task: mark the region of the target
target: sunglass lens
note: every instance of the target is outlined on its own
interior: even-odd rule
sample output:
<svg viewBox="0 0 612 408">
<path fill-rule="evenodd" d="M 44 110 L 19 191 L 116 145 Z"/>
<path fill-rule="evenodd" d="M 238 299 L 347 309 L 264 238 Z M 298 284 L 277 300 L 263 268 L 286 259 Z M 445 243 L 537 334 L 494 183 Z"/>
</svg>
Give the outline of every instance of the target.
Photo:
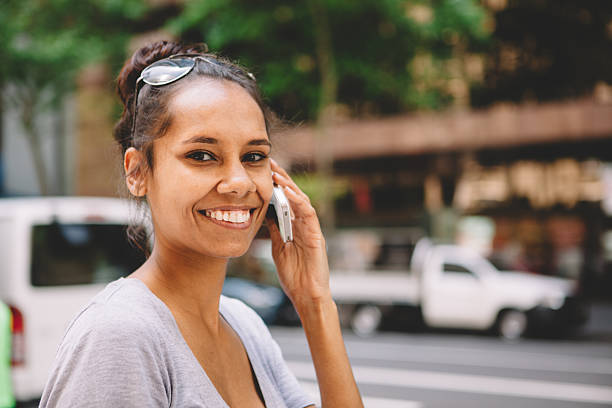
<svg viewBox="0 0 612 408">
<path fill-rule="evenodd" d="M 170 60 L 162 60 L 147 67 L 142 73 L 142 80 L 149 85 L 164 85 L 176 81 L 190 72 L 194 65 L 194 61 L 192 59 L 184 58 L 177 58 Z"/>
</svg>

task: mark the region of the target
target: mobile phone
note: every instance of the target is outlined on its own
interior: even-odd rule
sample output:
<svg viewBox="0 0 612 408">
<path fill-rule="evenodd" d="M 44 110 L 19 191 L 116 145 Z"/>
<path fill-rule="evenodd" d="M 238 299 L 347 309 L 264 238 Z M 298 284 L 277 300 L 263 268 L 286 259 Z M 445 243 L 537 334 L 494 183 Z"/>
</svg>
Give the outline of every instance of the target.
<svg viewBox="0 0 612 408">
<path fill-rule="evenodd" d="M 274 219 L 282 238 L 285 243 L 293 240 L 291 220 L 291 211 L 289 202 L 284 193 L 283 188 L 277 185 L 274 185 L 272 198 L 271 198 L 267 212 L 267 217 Z"/>
</svg>

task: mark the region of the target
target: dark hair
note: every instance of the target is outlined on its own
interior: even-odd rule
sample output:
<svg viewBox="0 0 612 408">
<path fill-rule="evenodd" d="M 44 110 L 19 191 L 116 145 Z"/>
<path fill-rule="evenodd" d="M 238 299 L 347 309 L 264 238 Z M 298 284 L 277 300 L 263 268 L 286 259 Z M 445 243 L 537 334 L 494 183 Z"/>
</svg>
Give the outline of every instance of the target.
<svg viewBox="0 0 612 408">
<path fill-rule="evenodd" d="M 172 118 L 168 110 L 168 104 L 180 86 L 200 76 L 216 79 L 233 81 L 245 89 L 262 110 L 267 132 L 270 133 L 271 113 L 263 101 L 254 76 L 238 65 L 213 53 L 208 53 L 207 45 L 203 43 L 188 45 L 170 41 L 159 41 L 140 48 L 126 61 L 117 78 L 117 91 L 124 107 L 122 114 L 114 129 L 114 136 L 124 154 L 128 148 L 133 147 L 141 151 L 146 158 L 145 168 L 139 167 L 134 171 L 152 171 L 154 166 L 153 159 L 153 140 L 163 136 L 171 124 Z M 137 117 L 134 119 L 135 97 L 137 81 L 142 71 L 153 62 L 178 54 L 199 54 L 213 63 L 203 63 L 199 60 L 188 75 L 168 85 L 158 86 L 142 85 L 138 94 L 138 104 Z M 148 246 L 148 237 L 141 223 L 128 226 L 128 240 L 149 255 Z M 146 200 L 139 200 L 142 206 Z"/>
</svg>

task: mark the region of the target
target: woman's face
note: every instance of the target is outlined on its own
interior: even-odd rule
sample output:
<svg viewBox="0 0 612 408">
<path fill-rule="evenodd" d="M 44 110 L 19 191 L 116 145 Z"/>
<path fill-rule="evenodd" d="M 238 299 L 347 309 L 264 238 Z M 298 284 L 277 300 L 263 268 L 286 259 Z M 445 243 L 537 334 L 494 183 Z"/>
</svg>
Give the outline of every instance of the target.
<svg viewBox="0 0 612 408">
<path fill-rule="evenodd" d="M 262 111 L 249 94 L 239 85 L 229 81 L 203 78 L 186 83 L 170 101 L 169 110 L 172 117 L 171 125 L 164 136 L 153 142 L 153 168 L 146 176 L 147 197 L 153 218 L 156 244 L 184 255 L 192 254 L 226 258 L 244 255 L 262 223 L 273 188 L 269 157 L 271 148 Z"/>
</svg>

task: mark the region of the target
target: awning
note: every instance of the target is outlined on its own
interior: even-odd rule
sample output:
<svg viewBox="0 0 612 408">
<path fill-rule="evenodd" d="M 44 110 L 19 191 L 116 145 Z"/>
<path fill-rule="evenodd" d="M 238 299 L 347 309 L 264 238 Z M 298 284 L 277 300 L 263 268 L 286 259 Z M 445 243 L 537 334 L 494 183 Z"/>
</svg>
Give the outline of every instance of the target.
<svg viewBox="0 0 612 408">
<path fill-rule="evenodd" d="M 452 111 L 440 113 L 418 113 L 379 119 L 352 120 L 331 125 L 326 131 L 330 137 L 328 143 L 332 150 L 334 159 L 421 154 L 449 151 L 465 151 L 542 143 L 586 140 L 612 137 L 612 104 L 598 103 L 592 100 L 578 100 L 564 103 L 510 105 L 500 105 L 484 110 L 462 111 Z M 275 140 L 279 148 L 277 152 L 284 160 L 292 162 L 313 161 L 320 145 L 314 126 L 302 126 L 278 133 Z"/>
</svg>

